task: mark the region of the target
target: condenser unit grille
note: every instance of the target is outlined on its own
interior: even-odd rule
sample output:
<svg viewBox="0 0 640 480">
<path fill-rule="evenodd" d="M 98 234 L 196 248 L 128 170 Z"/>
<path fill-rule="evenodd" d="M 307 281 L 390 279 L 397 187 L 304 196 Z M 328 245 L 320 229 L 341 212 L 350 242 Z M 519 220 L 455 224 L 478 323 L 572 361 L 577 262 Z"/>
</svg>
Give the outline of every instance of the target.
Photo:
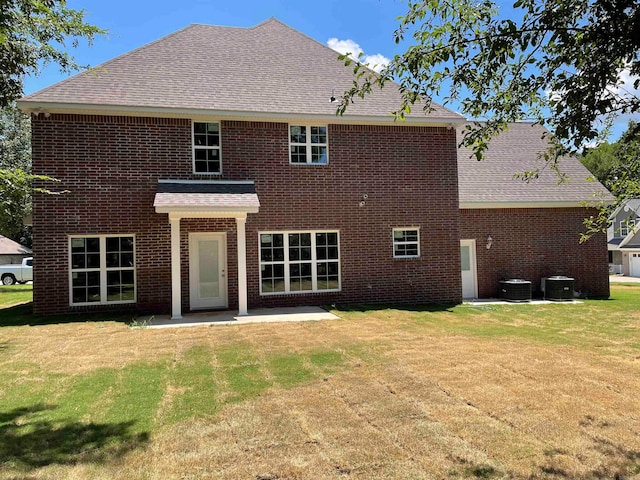
<svg viewBox="0 0 640 480">
<path fill-rule="evenodd" d="M 574 292 L 574 286 L 575 280 L 572 278 L 564 276 L 553 276 L 551 277 L 547 277 L 542 279 L 541 289 L 545 299 L 553 301 L 569 301 L 573 300 Z"/>
<path fill-rule="evenodd" d="M 512 279 L 500 281 L 500 298 L 512 302 L 527 302 L 531 300 L 532 296 L 532 291 L 531 282 L 529 281 L 518 279 Z"/>
</svg>

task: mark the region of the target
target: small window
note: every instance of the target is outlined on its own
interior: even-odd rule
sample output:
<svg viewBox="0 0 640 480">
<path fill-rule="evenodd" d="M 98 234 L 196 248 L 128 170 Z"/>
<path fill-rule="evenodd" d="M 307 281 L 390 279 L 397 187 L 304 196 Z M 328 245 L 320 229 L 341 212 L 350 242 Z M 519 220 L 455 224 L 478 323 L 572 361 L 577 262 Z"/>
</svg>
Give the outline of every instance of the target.
<svg viewBox="0 0 640 480">
<path fill-rule="evenodd" d="M 193 122 L 193 172 L 197 174 L 221 174 L 220 128 L 219 123 L 213 122 Z"/>
<path fill-rule="evenodd" d="M 290 164 L 317 165 L 325 165 L 328 163 L 327 138 L 327 126 L 310 126 L 290 125 Z"/>
<path fill-rule="evenodd" d="M 135 249 L 133 236 L 103 236 L 70 237 L 70 305 L 76 305 L 122 303 L 135 303 Z"/>
<path fill-rule="evenodd" d="M 394 258 L 414 258 L 420 256 L 419 247 L 419 229 L 403 229 L 398 228 L 393 230 L 393 254 Z"/>
<path fill-rule="evenodd" d="M 634 230 L 634 228 L 636 224 L 636 220 L 626 219 L 628 220 L 624 220 L 620 221 L 620 226 L 619 233 L 620 237 L 625 237 Z"/>
</svg>

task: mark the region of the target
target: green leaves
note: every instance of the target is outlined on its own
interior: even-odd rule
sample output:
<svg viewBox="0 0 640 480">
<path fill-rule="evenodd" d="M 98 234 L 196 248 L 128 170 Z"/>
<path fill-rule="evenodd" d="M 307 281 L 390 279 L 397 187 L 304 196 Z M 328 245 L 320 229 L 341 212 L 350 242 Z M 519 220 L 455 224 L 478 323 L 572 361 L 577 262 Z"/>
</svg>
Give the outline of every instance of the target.
<svg viewBox="0 0 640 480">
<path fill-rule="evenodd" d="M 404 98 L 395 113 L 400 118 L 408 106 L 416 102 L 416 94 L 423 99 L 429 99 L 444 90 L 445 103 L 454 100 L 461 102 L 463 114 L 474 119 L 488 121 L 473 128 L 485 130 L 479 136 L 487 140 L 486 134 L 497 134 L 500 130 L 486 125 L 505 125 L 509 122 L 532 119 L 549 128 L 568 150 L 579 151 L 584 143 L 598 136 L 615 115 L 636 113 L 640 110 L 640 101 L 636 93 L 618 88 L 622 75 L 629 76 L 637 89 L 640 85 L 640 37 L 636 34 L 640 21 L 640 2 L 624 0 L 613 2 L 606 0 L 516 0 L 511 11 L 501 17 L 495 2 L 470 0 L 423 0 L 408 2 L 408 10 L 394 34 L 394 41 L 408 44 L 405 52 L 396 56 L 380 77 L 370 73 L 360 75 L 356 85 L 344 95 L 339 112 L 344 113 L 346 107 L 355 96 L 361 96 L 391 80 L 399 83 Z M 473 146 L 477 156 L 481 159 L 485 141 L 474 136 L 463 143 Z M 427 101 L 423 109 L 430 109 Z"/>
<path fill-rule="evenodd" d="M 105 34 L 104 30 L 84 22 L 85 11 L 68 8 L 64 0 L 7 0 L 0 3 L 0 107 L 6 107 L 22 95 L 22 81 L 25 75 L 39 73 L 43 67 L 50 63 L 57 63 L 63 72 L 68 72 L 84 68 L 75 62 L 72 56 L 65 51 L 68 42 L 73 47 L 77 47 L 82 38 L 91 44 L 96 35 Z"/>
</svg>

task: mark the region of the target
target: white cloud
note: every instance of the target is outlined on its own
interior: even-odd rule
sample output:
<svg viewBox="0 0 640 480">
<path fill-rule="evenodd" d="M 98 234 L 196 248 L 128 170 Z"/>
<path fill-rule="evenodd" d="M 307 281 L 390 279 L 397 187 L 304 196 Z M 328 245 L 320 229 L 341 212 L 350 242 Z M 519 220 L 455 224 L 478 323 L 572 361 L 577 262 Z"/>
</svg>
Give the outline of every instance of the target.
<svg viewBox="0 0 640 480">
<path fill-rule="evenodd" d="M 619 72 L 618 84 L 614 87 L 610 87 L 608 90 L 611 97 L 618 101 L 623 102 L 628 100 L 640 98 L 640 88 L 634 88 L 634 83 L 639 77 L 632 75 L 628 67 Z M 622 132 L 627 128 L 629 120 L 639 121 L 638 113 L 627 113 L 623 114 L 618 114 L 613 118 L 612 135 L 613 139 L 618 139 Z"/>
<path fill-rule="evenodd" d="M 631 75 L 629 68 L 620 71 L 619 76 L 619 83 L 616 87 L 611 89 L 613 94 L 621 97 L 626 99 L 635 97 L 636 98 L 640 97 L 640 88 L 634 88 L 634 83 L 639 77 Z"/>
<path fill-rule="evenodd" d="M 343 55 L 349 53 L 352 58 L 358 59 L 359 55 L 363 52 L 362 48 L 357 43 L 350 39 L 344 40 L 340 40 L 337 38 L 331 38 L 327 41 L 327 45 L 332 49 L 338 52 Z"/>
<path fill-rule="evenodd" d="M 360 54 L 364 53 L 364 52 L 360 45 L 351 39 L 341 40 L 337 38 L 331 38 L 327 41 L 327 45 L 332 49 L 344 55 L 345 54 L 349 53 L 351 58 L 362 62 L 370 68 L 378 72 L 382 70 L 385 66 L 389 64 L 390 60 L 382 54 L 365 55 L 361 58 L 359 58 Z"/>
</svg>

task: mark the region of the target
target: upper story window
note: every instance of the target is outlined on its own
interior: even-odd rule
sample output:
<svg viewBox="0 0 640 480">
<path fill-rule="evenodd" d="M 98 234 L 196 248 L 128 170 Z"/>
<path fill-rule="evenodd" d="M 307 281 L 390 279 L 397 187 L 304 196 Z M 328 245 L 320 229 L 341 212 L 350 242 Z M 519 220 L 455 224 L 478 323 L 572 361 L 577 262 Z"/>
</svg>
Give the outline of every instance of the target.
<svg viewBox="0 0 640 480">
<path fill-rule="evenodd" d="M 625 237 L 631 232 L 632 232 L 636 224 L 637 220 L 633 220 L 629 219 L 630 220 L 626 220 L 620 221 L 620 226 L 619 233 L 620 237 Z"/>
<path fill-rule="evenodd" d="M 393 230 L 393 254 L 394 258 L 415 258 L 420 256 L 419 245 L 419 230 L 416 228 L 397 228 Z"/>
<path fill-rule="evenodd" d="M 289 125 L 290 143 L 290 164 L 309 164 L 326 165 L 328 162 L 327 139 L 327 126 L 315 126 Z"/>
<path fill-rule="evenodd" d="M 216 122 L 193 122 L 193 172 L 200 174 L 221 174 L 220 130 L 220 124 Z"/>
</svg>

